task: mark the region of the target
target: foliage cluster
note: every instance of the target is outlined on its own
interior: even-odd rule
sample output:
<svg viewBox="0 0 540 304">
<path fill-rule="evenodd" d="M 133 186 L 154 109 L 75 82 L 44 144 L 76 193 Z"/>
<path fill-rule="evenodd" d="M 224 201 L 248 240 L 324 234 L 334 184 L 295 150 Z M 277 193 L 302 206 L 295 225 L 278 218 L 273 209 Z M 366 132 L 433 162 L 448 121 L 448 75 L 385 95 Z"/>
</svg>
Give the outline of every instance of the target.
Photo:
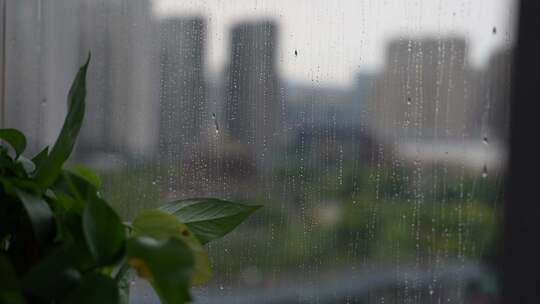
<svg viewBox="0 0 540 304">
<path fill-rule="evenodd" d="M 89 168 L 78 166 L 66 169 L 63 164 L 69 157 L 74 147 L 84 117 L 86 89 L 86 75 L 89 59 L 79 70 L 68 94 L 68 112 L 60 133 L 52 149 L 45 148 L 31 159 L 22 156 L 26 146 L 26 138 L 20 131 L 13 129 L 0 129 L 0 138 L 5 144 L 0 147 L 0 303 L 127 303 L 129 298 L 129 287 L 135 273 L 151 283 L 162 303 L 184 303 L 191 300 L 190 286 L 207 282 L 212 274 L 204 244 L 223 236 L 232 230 L 259 207 L 246 205 L 210 198 L 187 199 L 170 202 L 155 210 L 141 210 L 132 222 L 123 222 L 100 194 L 101 179 Z"/>
</svg>

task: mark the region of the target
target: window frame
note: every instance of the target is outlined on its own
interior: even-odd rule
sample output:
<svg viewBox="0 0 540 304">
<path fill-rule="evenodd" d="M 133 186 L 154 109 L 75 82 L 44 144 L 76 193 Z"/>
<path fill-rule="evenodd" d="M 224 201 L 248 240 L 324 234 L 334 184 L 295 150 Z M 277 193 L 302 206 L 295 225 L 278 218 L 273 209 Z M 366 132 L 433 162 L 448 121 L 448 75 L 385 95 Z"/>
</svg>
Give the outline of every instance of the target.
<svg viewBox="0 0 540 304">
<path fill-rule="evenodd" d="M 537 188 L 537 174 L 540 169 L 540 145 L 535 143 L 536 128 L 538 124 L 538 114 L 540 110 L 538 84 L 538 71 L 540 71 L 540 44 L 535 29 L 540 28 L 540 2 L 533 0 L 521 0 L 519 4 L 517 43 L 514 55 L 513 84 L 513 90 L 511 103 L 510 154 L 505 211 L 503 269 L 503 286 L 502 303 L 540 303 L 540 245 L 534 241 L 540 233 L 540 205 L 536 199 L 538 195 Z"/>
</svg>

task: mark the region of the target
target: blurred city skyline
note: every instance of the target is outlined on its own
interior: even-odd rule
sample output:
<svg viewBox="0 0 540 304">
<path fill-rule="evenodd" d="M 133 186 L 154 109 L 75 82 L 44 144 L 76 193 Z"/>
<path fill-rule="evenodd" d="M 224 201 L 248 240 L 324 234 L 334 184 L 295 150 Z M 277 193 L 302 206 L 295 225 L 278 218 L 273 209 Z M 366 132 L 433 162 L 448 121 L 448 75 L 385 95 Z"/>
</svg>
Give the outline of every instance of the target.
<svg viewBox="0 0 540 304">
<path fill-rule="evenodd" d="M 478 145 L 477 167 L 489 158 L 482 147 L 482 137 L 492 143 L 491 154 L 498 154 L 504 140 L 508 121 L 506 113 L 511 45 L 510 40 L 488 54 L 489 65 L 477 67 L 469 61 L 471 46 L 468 37 L 460 34 L 430 35 L 413 35 L 387 40 L 376 36 L 385 47 L 379 54 L 384 64 L 376 70 L 346 69 L 354 64 L 344 59 L 330 70 L 353 79 L 350 85 L 336 85 L 323 66 L 341 55 L 337 48 L 335 54 L 324 56 L 315 52 L 331 46 L 318 45 L 308 52 L 294 47 L 286 57 L 282 52 L 290 37 L 286 23 L 279 17 L 254 19 L 244 16 L 221 30 L 228 37 L 221 51 L 228 56 L 222 67 L 212 73 L 208 55 L 214 53 L 211 14 L 176 15 L 172 13 L 159 17 L 151 11 L 151 0 L 135 0 L 127 3 L 87 0 L 79 2 L 48 3 L 42 6 L 34 6 L 23 3 L 11 5 L 8 28 L 8 62 L 24 57 L 30 62 L 21 69 L 8 63 L 7 98 L 13 101 L 8 104 L 8 123 L 26 130 L 35 143 L 51 143 L 58 132 L 64 107 L 63 99 L 74 70 L 90 50 L 94 56 L 89 72 L 88 112 L 79 145 L 82 151 L 102 151 L 175 160 L 181 158 L 204 158 L 205 150 L 218 143 L 227 149 L 247 151 L 256 166 L 272 163 L 271 159 L 306 134 L 316 140 L 327 141 L 330 133 L 321 137 L 317 129 L 346 133 L 331 135 L 339 137 L 357 133 L 400 151 L 399 145 L 408 141 L 455 146 L 455 143 Z M 284 57 L 300 60 L 307 56 L 311 65 L 303 70 L 312 73 L 310 81 L 296 81 L 286 71 Z M 492 27 L 485 36 L 505 38 L 504 28 Z M 21 90 L 21 79 L 32 79 L 33 90 Z M 356 50 L 343 35 L 340 49 Z M 314 33 L 308 38 L 315 42 L 325 38 L 324 33 Z M 445 149 L 435 153 L 446 159 Z M 42 111 L 31 112 L 38 104 L 42 106 Z M 492 162 L 501 163 L 498 155 Z"/>
<path fill-rule="evenodd" d="M 220 75 L 221 71 L 227 63 L 231 28 L 239 23 L 257 20 L 273 20 L 279 27 L 276 59 L 280 75 L 289 81 L 303 83 L 315 82 L 319 85 L 345 87 L 354 85 L 356 73 L 372 73 L 383 68 L 385 64 L 385 50 L 389 41 L 403 40 L 453 36 L 464 37 L 469 51 L 466 59 L 474 68 L 484 68 L 493 52 L 511 45 L 514 30 L 515 0 L 483 0 L 467 1 L 445 0 L 417 0 L 413 1 L 391 0 L 351 0 L 339 1 L 339 5 L 326 0 L 276 1 L 255 1 L 251 0 L 229 1 L 218 0 L 196 1 L 174 0 L 152 0 L 154 14 L 159 18 L 198 16 L 206 22 L 208 31 L 206 42 L 208 51 L 205 55 L 210 76 Z"/>
<path fill-rule="evenodd" d="M 511 26 L 514 0 L 366 0 L 351 1 L 217 0 L 39 0 L 6 2 L 5 127 L 19 128 L 28 136 L 27 156 L 55 142 L 66 112 L 66 96 L 77 69 L 92 52 L 87 75 L 86 114 L 71 162 L 95 167 L 103 181 L 103 195 L 128 220 L 140 209 L 153 208 L 157 202 L 190 197 L 216 197 L 266 206 L 234 234 L 212 247 L 216 276 L 198 299 L 202 302 L 245 299 L 246 303 L 419 303 L 445 302 L 462 303 L 480 292 L 468 289 L 476 282 L 485 283 L 498 268 L 496 248 L 504 191 L 513 37 Z M 137 283 L 134 300 L 153 303 Z M 279 291 L 286 293 L 284 298 L 269 297 Z"/>
</svg>

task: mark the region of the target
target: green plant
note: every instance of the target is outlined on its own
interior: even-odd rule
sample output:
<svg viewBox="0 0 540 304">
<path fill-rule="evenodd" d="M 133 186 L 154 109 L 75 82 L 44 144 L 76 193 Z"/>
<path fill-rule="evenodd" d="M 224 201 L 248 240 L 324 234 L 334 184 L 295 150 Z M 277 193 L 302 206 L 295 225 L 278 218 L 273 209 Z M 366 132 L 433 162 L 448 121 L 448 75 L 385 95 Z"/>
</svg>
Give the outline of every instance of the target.
<svg viewBox="0 0 540 304">
<path fill-rule="evenodd" d="M 0 138 L 9 145 L 0 146 L 0 303 L 127 303 L 130 283 L 135 272 L 141 277 L 149 281 L 163 303 L 185 303 L 191 300 L 189 290 L 192 285 L 205 283 L 212 275 L 207 255 L 203 245 L 228 233 L 260 206 L 249 206 L 217 199 L 192 199 L 169 202 L 157 210 L 143 210 L 130 222 L 122 222 L 119 216 L 99 194 L 100 179 L 92 170 L 81 166 L 65 169 L 63 165 L 71 153 L 84 117 L 86 88 L 86 72 L 89 62 L 89 57 L 87 62 L 81 67 L 68 94 L 68 112 L 58 139 L 50 151 L 46 148 L 31 159 L 23 157 L 26 144 L 25 135 L 14 129 L 0 129 Z"/>
</svg>

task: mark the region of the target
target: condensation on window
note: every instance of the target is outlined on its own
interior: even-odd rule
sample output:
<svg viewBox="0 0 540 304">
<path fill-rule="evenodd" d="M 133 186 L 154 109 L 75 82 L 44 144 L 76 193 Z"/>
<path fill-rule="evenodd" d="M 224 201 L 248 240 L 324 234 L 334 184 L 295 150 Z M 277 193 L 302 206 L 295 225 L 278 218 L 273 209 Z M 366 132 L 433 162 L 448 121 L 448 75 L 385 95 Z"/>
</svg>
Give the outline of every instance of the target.
<svg viewBox="0 0 540 304">
<path fill-rule="evenodd" d="M 181 0 L 31 0 L 6 2 L 5 126 L 20 128 L 28 134 L 30 151 L 54 141 L 63 121 L 66 93 L 77 68 L 91 52 L 86 116 L 73 161 L 96 167 L 104 181 L 104 194 L 127 220 L 138 210 L 177 198 L 212 196 L 265 206 L 236 231 L 208 248 L 215 274 L 208 285 L 194 289 L 195 303 L 497 303 L 501 289 L 501 238 L 509 117 L 509 96 L 516 0 L 347 0 L 342 1 L 284 0 L 185 1 Z M 136 281 L 131 303 L 153 303 L 157 300 L 148 287 Z"/>
</svg>

